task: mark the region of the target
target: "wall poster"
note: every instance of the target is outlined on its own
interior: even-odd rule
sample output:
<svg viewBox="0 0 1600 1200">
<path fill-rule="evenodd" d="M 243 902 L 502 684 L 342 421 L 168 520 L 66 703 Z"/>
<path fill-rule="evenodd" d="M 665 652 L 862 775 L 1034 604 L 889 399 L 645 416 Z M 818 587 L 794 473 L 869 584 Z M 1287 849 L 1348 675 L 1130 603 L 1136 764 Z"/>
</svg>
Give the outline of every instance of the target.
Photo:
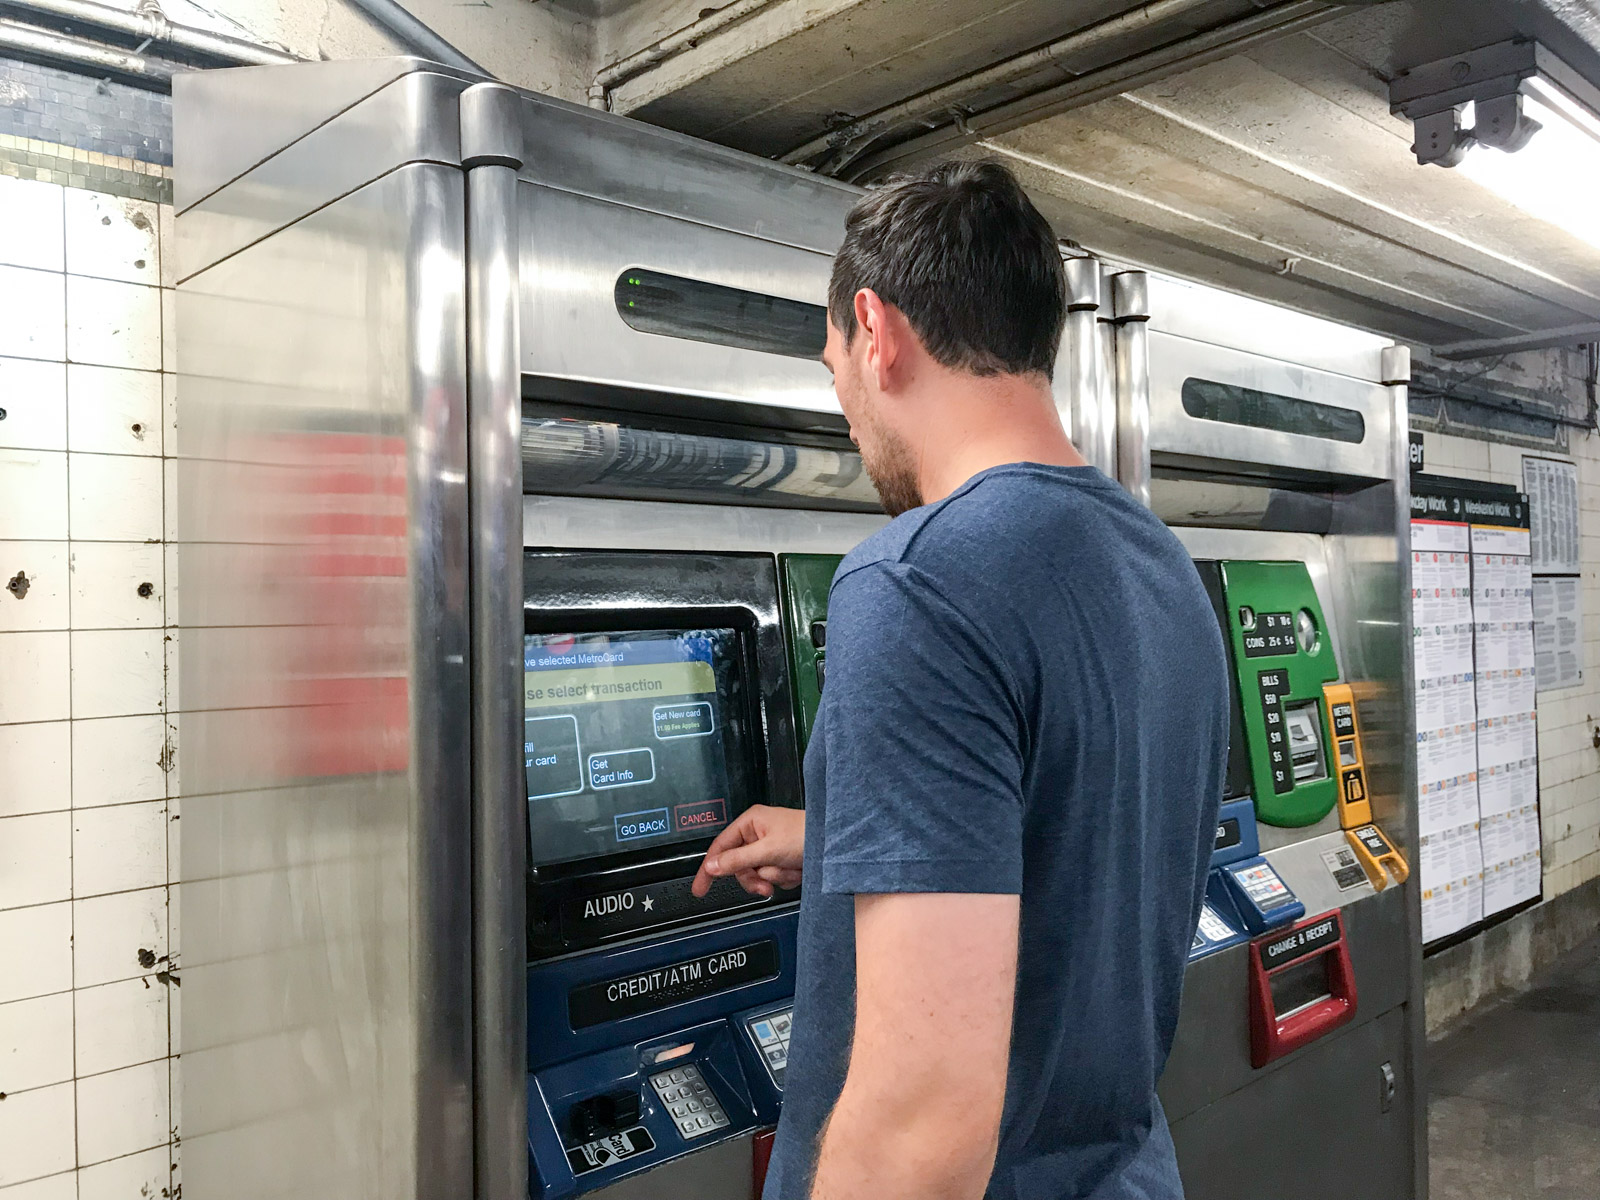
<svg viewBox="0 0 1600 1200">
<path fill-rule="evenodd" d="M 1578 686 L 1582 683 L 1583 651 L 1580 518 L 1576 464 L 1563 460 L 1527 455 L 1523 459 L 1523 478 L 1530 509 L 1530 544 L 1538 689 L 1540 693 Z"/>
<path fill-rule="evenodd" d="M 1424 943 L 1436 942 L 1541 894 L 1542 886 L 1538 799 L 1534 602 L 1528 501 L 1514 488 L 1420 475 L 1412 476 L 1411 546 L 1420 876 Z"/>
</svg>

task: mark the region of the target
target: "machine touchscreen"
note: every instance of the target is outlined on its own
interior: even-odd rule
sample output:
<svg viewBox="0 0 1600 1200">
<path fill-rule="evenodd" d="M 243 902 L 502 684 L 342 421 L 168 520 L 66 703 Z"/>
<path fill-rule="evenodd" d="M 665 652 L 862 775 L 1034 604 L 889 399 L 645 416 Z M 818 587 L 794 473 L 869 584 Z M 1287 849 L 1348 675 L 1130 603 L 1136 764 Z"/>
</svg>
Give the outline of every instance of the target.
<svg viewBox="0 0 1600 1200">
<path fill-rule="evenodd" d="M 712 628 L 599 633 L 534 634 L 525 638 L 525 765 L 533 864 L 541 865 L 709 838 L 732 818 L 730 776 L 742 775 L 737 695 L 742 686 L 737 630 Z"/>
</svg>

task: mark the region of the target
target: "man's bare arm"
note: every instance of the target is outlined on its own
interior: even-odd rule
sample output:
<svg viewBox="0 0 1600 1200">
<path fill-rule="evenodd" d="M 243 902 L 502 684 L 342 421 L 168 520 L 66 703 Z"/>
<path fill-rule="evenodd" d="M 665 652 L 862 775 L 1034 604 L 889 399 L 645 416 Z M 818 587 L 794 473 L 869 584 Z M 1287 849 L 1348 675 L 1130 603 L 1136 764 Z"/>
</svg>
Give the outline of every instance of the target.
<svg viewBox="0 0 1600 1200">
<path fill-rule="evenodd" d="M 1016 895 L 912 893 L 856 897 L 857 1012 L 850 1063 L 845 1084 L 822 1138 L 811 1200 L 980 1200 L 996 1156 L 1008 1065 L 1017 963 L 1019 899 Z"/>
</svg>

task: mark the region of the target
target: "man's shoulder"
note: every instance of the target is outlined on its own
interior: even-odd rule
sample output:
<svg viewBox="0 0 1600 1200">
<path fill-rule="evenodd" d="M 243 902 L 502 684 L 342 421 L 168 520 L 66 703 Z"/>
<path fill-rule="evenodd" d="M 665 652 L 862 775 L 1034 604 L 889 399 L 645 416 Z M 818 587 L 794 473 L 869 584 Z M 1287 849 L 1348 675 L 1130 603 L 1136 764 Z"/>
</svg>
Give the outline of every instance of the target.
<svg viewBox="0 0 1600 1200">
<path fill-rule="evenodd" d="M 1058 555 L 1077 537 L 1094 538 L 1124 505 L 1126 494 L 1102 473 L 1086 468 L 1057 468 L 1028 464 L 1011 464 L 980 473 L 944 499 L 903 514 L 858 545 L 843 561 L 834 582 L 865 569 L 891 564 L 910 568 L 933 581 L 971 577 L 990 580 L 1024 555 L 1037 555 L 1043 545 Z"/>
</svg>

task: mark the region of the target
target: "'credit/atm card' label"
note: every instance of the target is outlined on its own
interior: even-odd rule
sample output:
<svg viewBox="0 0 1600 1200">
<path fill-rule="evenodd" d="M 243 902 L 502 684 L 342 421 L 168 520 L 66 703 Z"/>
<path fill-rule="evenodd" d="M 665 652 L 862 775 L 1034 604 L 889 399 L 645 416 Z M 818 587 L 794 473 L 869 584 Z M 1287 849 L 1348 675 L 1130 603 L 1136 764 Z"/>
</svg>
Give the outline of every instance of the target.
<svg viewBox="0 0 1600 1200">
<path fill-rule="evenodd" d="M 581 985 L 568 992 L 569 1021 L 575 1030 L 652 1011 L 776 977 L 779 972 L 779 955 L 776 940 L 767 939 L 622 976 Z"/>
</svg>

